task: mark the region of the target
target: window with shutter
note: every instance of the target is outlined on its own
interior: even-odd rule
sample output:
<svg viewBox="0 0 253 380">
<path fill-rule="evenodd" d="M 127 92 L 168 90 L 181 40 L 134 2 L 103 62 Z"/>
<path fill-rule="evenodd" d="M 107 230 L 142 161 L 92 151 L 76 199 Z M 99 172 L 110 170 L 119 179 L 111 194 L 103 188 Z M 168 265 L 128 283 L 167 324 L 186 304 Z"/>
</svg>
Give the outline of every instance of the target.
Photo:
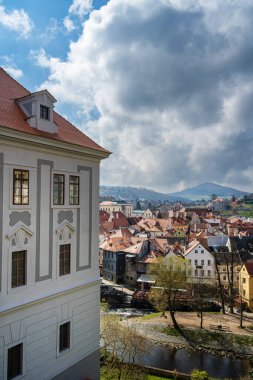
<svg viewBox="0 0 253 380">
<path fill-rule="evenodd" d="M 22 343 L 8 349 L 8 360 L 7 375 L 7 379 L 9 380 L 14 378 L 17 376 L 22 375 L 23 367 L 23 345 Z"/>
<path fill-rule="evenodd" d="M 70 322 L 68 322 L 61 325 L 60 324 L 59 339 L 59 352 L 61 352 L 69 348 L 70 348 Z"/>
</svg>

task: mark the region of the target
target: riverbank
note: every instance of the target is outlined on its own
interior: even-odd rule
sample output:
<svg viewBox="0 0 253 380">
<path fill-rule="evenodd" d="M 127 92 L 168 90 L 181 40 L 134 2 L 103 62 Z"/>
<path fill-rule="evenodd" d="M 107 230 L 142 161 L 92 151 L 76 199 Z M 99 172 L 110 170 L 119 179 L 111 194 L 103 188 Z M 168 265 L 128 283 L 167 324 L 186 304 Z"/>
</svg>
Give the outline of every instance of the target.
<svg viewBox="0 0 253 380">
<path fill-rule="evenodd" d="M 212 353 L 216 355 L 231 357 L 243 359 L 253 358 L 253 340 L 252 321 L 244 321 L 245 329 L 239 329 L 239 321 L 237 317 L 233 315 L 223 315 L 215 313 L 206 313 L 204 319 L 203 330 L 199 326 L 199 319 L 195 313 L 177 313 L 177 320 L 182 330 L 183 336 L 173 327 L 168 314 L 166 314 L 166 318 L 162 318 L 157 315 L 139 318 L 135 318 L 127 320 L 128 324 L 137 330 L 139 334 L 159 345 L 166 345 L 173 348 L 182 349 L 204 351 Z M 225 326 L 230 332 L 213 331 L 211 326 Z"/>
</svg>

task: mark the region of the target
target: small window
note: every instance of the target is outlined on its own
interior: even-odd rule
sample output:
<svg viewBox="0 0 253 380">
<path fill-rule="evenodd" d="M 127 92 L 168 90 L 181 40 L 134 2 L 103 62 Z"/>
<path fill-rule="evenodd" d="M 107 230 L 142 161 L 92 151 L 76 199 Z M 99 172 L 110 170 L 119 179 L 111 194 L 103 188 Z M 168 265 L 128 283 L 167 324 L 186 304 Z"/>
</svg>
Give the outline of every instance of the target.
<svg viewBox="0 0 253 380">
<path fill-rule="evenodd" d="M 49 120 L 49 107 L 43 106 L 45 105 L 40 105 L 40 118 L 42 119 Z"/>
<path fill-rule="evenodd" d="M 199 250 L 195 249 L 195 253 L 198 253 L 198 251 Z"/>
<path fill-rule="evenodd" d="M 212 265 L 211 264 L 211 260 L 208 260 L 208 266 Z"/>
<path fill-rule="evenodd" d="M 201 265 L 204 265 L 204 260 L 201 260 Z"/>
<path fill-rule="evenodd" d="M 203 278 L 204 274 L 204 270 L 201 270 L 201 275 Z"/>
<path fill-rule="evenodd" d="M 63 205 L 64 203 L 64 194 L 65 180 L 65 176 L 62 174 L 54 174 L 53 179 L 53 201 L 54 205 Z"/>
<path fill-rule="evenodd" d="M 198 260 L 195 260 L 195 265 L 198 265 Z"/>
<path fill-rule="evenodd" d="M 204 250 L 201 250 L 201 253 L 204 254 Z"/>
<path fill-rule="evenodd" d="M 223 280 L 226 280 L 226 276 L 223 276 Z"/>
<path fill-rule="evenodd" d="M 22 375 L 23 369 L 23 345 L 22 343 L 8 349 L 8 360 L 7 375 L 7 379 L 9 380 L 14 378 L 20 375 Z"/>
<path fill-rule="evenodd" d="M 29 203 L 29 171 L 27 170 L 14 169 L 13 174 L 13 204 L 16 205 L 28 205 Z"/>
<path fill-rule="evenodd" d="M 59 274 L 60 276 L 68 274 L 70 274 L 70 244 L 66 244 L 64 245 L 60 245 L 60 267 Z"/>
<path fill-rule="evenodd" d="M 12 255 L 12 272 L 11 276 L 12 282 L 11 284 L 12 288 L 22 286 L 26 284 L 26 251 L 19 251 L 17 252 L 13 252 Z"/>
<path fill-rule="evenodd" d="M 246 279 L 244 277 L 243 279 L 243 283 L 246 283 Z"/>
<path fill-rule="evenodd" d="M 79 176 L 76 176 L 70 175 L 69 180 L 69 204 L 72 205 L 79 205 Z"/>
<path fill-rule="evenodd" d="M 65 350 L 70 348 L 70 322 L 68 322 L 61 325 L 60 324 L 59 339 L 59 352 L 61 352 Z"/>
<path fill-rule="evenodd" d="M 198 271 L 199 270 L 195 269 L 195 276 L 198 276 Z"/>
<path fill-rule="evenodd" d="M 209 270 L 207 272 L 209 278 L 211 275 L 211 270 Z"/>
</svg>

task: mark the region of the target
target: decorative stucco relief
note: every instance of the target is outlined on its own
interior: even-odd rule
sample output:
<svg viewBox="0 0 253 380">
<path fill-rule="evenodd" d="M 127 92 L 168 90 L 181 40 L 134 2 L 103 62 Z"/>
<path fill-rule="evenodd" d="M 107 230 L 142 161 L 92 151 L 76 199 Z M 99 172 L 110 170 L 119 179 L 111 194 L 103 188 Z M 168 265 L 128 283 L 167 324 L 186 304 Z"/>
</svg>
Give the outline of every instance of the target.
<svg viewBox="0 0 253 380">
<path fill-rule="evenodd" d="M 73 223 L 73 211 L 69 210 L 65 211 L 63 210 L 59 212 L 58 213 L 58 224 L 60 224 L 65 220 L 66 220 L 70 223 Z"/>
<path fill-rule="evenodd" d="M 12 226 L 16 225 L 19 222 L 21 222 L 28 226 L 32 225 L 31 224 L 31 216 L 30 212 L 26 211 L 18 212 L 20 211 L 13 211 L 9 216 L 10 222 L 9 220 L 9 225 Z"/>
</svg>

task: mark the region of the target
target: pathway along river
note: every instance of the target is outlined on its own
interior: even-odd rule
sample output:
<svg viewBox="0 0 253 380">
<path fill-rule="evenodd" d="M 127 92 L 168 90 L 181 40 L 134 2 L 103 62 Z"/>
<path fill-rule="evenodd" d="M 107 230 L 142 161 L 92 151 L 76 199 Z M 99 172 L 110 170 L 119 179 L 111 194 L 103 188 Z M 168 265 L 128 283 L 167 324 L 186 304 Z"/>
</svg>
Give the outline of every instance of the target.
<svg viewBox="0 0 253 380">
<path fill-rule="evenodd" d="M 189 373 L 194 369 L 203 370 L 207 371 L 210 376 L 223 379 L 227 378 L 230 379 L 237 380 L 241 377 L 246 377 L 253 368 L 253 361 L 248 359 L 239 359 L 224 357 L 202 351 L 172 348 L 167 346 L 162 346 L 150 341 L 149 349 L 144 358 L 138 363 L 158 368 L 170 370 L 177 370 L 178 372 Z M 126 317 L 141 315 L 146 314 L 146 311 L 128 308 L 121 309 L 113 309 L 108 313 L 113 313 Z"/>
</svg>

